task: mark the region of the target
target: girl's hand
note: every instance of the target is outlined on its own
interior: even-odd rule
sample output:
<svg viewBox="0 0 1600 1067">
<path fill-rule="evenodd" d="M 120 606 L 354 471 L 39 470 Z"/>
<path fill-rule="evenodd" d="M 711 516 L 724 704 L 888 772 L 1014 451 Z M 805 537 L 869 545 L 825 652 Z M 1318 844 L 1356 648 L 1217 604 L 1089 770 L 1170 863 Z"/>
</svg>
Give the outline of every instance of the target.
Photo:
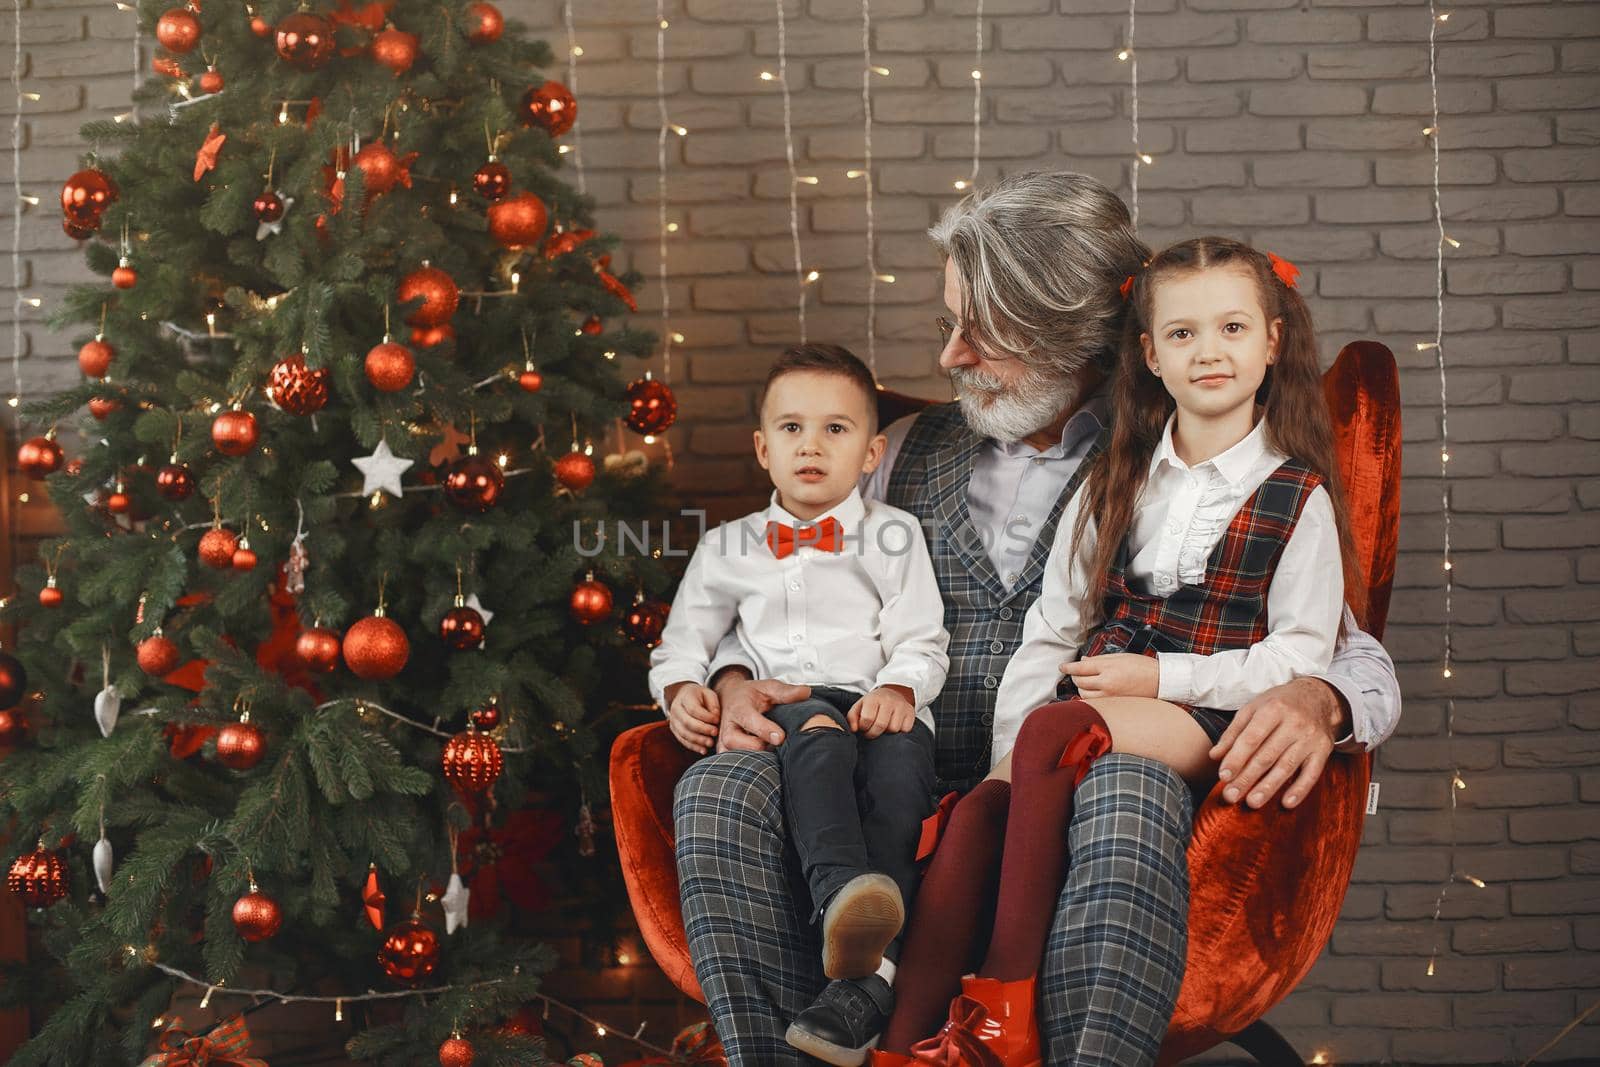
<svg viewBox="0 0 1600 1067">
<path fill-rule="evenodd" d="M 887 732 L 908 732 L 915 723 L 915 709 L 907 688 L 902 686 L 882 686 L 871 691 L 854 704 L 846 717 L 852 729 L 870 739 L 876 738 Z"/>
<path fill-rule="evenodd" d="M 1062 664 L 1061 671 L 1073 678 L 1080 696 L 1087 698 L 1118 696 L 1157 698 L 1159 693 L 1159 664 L 1156 658 L 1133 653 L 1114 653 Z"/>
<path fill-rule="evenodd" d="M 686 748 L 702 755 L 708 754 L 717 739 L 721 715 L 720 703 L 717 694 L 706 686 L 690 683 L 682 683 L 668 688 L 676 691 L 670 693 L 667 716 L 673 736 Z"/>
</svg>

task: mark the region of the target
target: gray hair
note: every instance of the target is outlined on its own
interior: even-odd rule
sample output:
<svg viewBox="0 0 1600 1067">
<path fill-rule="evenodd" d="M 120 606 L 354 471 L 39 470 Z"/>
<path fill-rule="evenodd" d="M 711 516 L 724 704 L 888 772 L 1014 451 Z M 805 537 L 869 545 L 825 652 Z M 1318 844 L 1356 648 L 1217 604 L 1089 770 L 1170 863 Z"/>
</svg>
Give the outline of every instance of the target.
<svg viewBox="0 0 1600 1067">
<path fill-rule="evenodd" d="M 979 338 L 986 356 L 1013 356 L 1030 365 L 1045 364 L 1070 372 L 1096 359 L 1109 368 L 1113 364 L 1126 308 L 1119 289 L 1125 277 L 1139 271 L 1151 252 L 1136 236 L 1128 208 L 1112 189 L 1090 176 L 1068 172 L 1024 172 L 973 191 L 948 210 L 928 234 L 955 268 L 962 295 L 962 324 Z"/>
</svg>

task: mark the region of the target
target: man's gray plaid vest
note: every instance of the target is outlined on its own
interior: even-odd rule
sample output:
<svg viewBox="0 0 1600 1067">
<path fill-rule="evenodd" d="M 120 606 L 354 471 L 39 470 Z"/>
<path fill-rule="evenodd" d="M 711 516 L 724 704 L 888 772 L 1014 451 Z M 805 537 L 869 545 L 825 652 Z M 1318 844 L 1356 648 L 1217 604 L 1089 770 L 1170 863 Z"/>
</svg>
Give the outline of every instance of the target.
<svg viewBox="0 0 1600 1067">
<path fill-rule="evenodd" d="M 1019 646 L 1025 614 L 1040 594 L 1044 569 L 1064 505 L 1077 490 L 1092 458 L 1105 446 L 1105 432 L 1095 442 L 1038 529 L 1027 563 L 1009 590 L 999 576 L 970 517 L 967 490 L 975 459 L 985 440 L 969 430 L 956 402 L 929 407 L 919 414 L 896 457 L 886 492 L 886 502 L 914 514 L 923 528 L 945 606 L 944 626 L 950 632 L 948 681 L 931 707 L 936 721 L 936 767 L 939 791 L 968 789 L 988 774 L 995 700 L 1006 665 Z"/>
</svg>

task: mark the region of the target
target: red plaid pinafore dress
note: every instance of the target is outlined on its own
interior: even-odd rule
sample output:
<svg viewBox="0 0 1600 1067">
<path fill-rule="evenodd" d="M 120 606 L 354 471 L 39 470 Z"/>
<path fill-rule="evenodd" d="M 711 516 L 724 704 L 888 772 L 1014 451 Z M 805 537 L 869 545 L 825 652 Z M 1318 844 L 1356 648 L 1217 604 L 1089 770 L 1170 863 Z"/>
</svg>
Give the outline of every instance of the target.
<svg viewBox="0 0 1600 1067">
<path fill-rule="evenodd" d="M 1200 585 L 1184 585 L 1166 598 L 1141 593 L 1129 586 L 1124 575 L 1131 554 L 1125 538 L 1109 573 L 1100 626 L 1088 636 L 1079 658 L 1127 651 L 1155 657 L 1159 652 L 1206 654 L 1248 647 L 1263 640 L 1268 632 L 1267 597 L 1277 563 L 1310 494 L 1324 479 L 1296 459 L 1280 465 L 1241 507 L 1208 558 L 1205 580 Z M 1236 712 L 1182 705 L 1216 742 Z M 1078 695 L 1071 676 L 1064 676 L 1057 692 L 1063 700 Z"/>
</svg>

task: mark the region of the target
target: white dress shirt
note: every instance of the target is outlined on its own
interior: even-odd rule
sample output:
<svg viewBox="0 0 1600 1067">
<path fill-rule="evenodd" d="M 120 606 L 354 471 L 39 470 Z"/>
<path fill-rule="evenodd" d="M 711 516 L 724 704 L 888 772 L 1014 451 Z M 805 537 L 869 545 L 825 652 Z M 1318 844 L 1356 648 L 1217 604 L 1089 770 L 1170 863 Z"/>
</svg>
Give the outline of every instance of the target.
<svg viewBox="0 0 1600 1067">
<path fill-rule="evenodd" d="M 1159 699 L 1234 711 L 1268 690 L 1302 676 L 1322 676 L 1331 664 L 1344 606 L 1340 546 L 1330 498 L 1320 485 L 1308 495 L 1271 579 L 1266 600 L 1268 635 L 1249 647 L 1208 654 L 1159 652 Z M 1191 468 L 1177 455 L 1172 443 L 1173 420 L 1169 418 L 1137 502 L 1129 535 L 1129 560 L 1125 574 L 1130 588 L 1145 595 L 1168 597 L 1184 585 L 1203 585 L 1209 557 L 1249 498 L 1288 457 L 1268 445 L 1264 420 L 1228 450 Z M 992 763 L 997 764 L 1012 748 L 1023 721 L 1034 708 L 1054 700 L 1060 663 L 1075 660 L 1089 633 L 1101 623 L 1100 606 L 1085 603 L 1086 564 L 1095 551 L 1096 531 L 1091 520 L 1077 554 L 1072 553 L 1072 533 L 1086 496 L 1077 493 L 1064 510 L 1045 570 L 1043 590 L 1026 617 L 1021 645 L 1009 663 L 997 695 Z"/>
<path fill-rule="evenodd" d="M 652 651 L 649 685 L 664 710 L 666 686 L 679 682 L 707 683 L 719 643 L 732 628 L 737 660 L 752 668 L 754 676 L 797 684 L 834 686 L 863 693 L 887 684 L 910 687 L 919 719 L 934 728 L 929 706 L 943 687 L 948 667 L 948 634 L 942 624 L 944 608 L 924 536 L 914 516 L 879 501 L 864 501 L 858 489 L 814 523 L 833 517 L 844 527 L 843 548 L 835 553 L 804 545 L 779 561 L 764 541 L 768 521 L 806 526 L 778 504 L 776 491 L 768 508 L 710 530 L 701 540 L 679 585 L 660 644 Z"/>
</svg>

